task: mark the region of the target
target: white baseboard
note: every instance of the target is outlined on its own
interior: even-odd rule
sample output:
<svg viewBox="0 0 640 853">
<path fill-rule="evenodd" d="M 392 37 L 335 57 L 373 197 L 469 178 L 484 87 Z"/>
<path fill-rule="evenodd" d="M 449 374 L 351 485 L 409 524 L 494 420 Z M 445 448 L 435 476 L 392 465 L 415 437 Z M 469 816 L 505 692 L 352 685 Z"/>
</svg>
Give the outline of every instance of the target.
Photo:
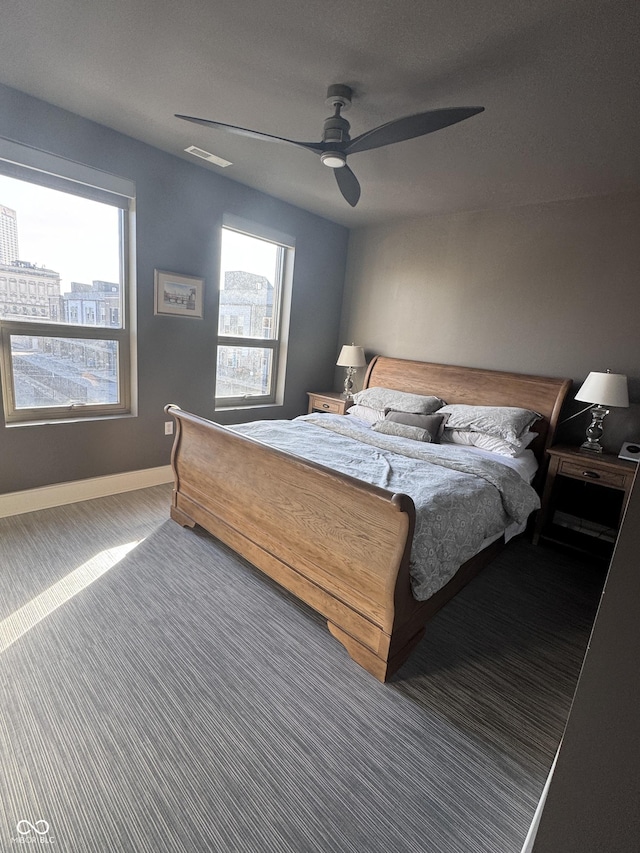
<svg viewBox="0 0 640 853">
<path fill-rule="evenodd" d="M 111 495 L 172 482 L 173 478 L 171 465 L 159 467 L 46 486 L 18 492 L 0 494 L 0 518 Z"/>
</svg>

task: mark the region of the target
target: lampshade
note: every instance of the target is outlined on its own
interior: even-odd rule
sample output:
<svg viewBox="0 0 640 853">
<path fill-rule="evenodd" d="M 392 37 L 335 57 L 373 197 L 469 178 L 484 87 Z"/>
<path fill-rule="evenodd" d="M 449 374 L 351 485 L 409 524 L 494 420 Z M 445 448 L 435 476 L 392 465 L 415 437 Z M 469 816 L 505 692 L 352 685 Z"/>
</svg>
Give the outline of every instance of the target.
<svg viewBox="0 0 640 853">
<path fill-rule="evenodd" d="M 598 404 L 605 407 L 629 407 L 627 379 L 626 375 L 610 373 L 590 372 L 575 397 L 579 401 Z"/>
<path fill-rule="evenodd" d="M 343 345 L 336 365 L 344 367 L 362 367 L 366 365 L 366 362 L 363 347 L 352 345 Z"/>
</svg>

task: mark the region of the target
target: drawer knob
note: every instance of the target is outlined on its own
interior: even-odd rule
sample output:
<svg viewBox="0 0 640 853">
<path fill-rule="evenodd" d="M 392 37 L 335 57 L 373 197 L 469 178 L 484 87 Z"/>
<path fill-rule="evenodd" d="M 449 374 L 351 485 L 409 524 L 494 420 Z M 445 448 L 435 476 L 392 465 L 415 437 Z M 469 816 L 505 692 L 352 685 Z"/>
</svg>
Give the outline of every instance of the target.
<svg viewBox="0 0 640 853">
<path fill-rule="evenodd" d="M 583 471 L 583 476 L 587 477 L 591 479 L 600 479 L 600 475 L 596 472 L 586 470 L 588 471 Z"/>
<path fill-rule="evenodd" d="M 329 408 L 330 406 L 331 405 L 327 403 L 323 403 L 322 406 L 324 408 Z"/>
</svg>

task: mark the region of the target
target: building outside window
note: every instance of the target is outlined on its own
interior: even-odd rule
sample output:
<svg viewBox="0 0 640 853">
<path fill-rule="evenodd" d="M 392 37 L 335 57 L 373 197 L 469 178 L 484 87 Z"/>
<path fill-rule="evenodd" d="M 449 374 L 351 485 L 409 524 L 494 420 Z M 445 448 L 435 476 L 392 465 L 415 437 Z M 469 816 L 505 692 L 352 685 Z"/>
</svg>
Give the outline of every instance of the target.
<svg viewBox="0 0 640 853">
<path fill-rule="evenodd" d="M 130 330 L 129 230 L 134 191 L 132 183 L 47 154 L 0 140 L 0 210 L 3 228 L 0 232 L 0 365 L 4 413 L 7 424 L 37 421 L 131 413 Z"/>
<path fill-rule="evenodd" d="M 222 229 L 221 270 L 220 276 L 216 386 L 216 405 L 221 406 L 240 406 L 281 402 L 284 381 L 286 341 L 294 256 L 293 240 L 285 235 L 277 235 L 258 226 L 234 220 L 232 224 L 225 224 Z"/>
</svg>

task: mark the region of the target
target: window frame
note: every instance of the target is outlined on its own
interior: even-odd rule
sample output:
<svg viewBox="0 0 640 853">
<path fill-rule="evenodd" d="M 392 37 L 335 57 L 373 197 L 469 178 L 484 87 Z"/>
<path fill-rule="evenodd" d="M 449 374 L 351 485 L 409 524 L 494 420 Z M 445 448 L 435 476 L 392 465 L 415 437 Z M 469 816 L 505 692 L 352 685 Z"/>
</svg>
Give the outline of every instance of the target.
<svg viewBox="0 0 640 853">
<path fill-rule="evenodd" d="M 134 269 L 135 185 L 130 181 L 60 157 L 0 138 L 0 174 L 113 206 L 119 209 L 119 223 L 121 310 L 121 327 L 74 324 L 51 321 L 38 322 L 36 317 L 20 322 L 10 317 L 0 318 L 0 380 L 2 387 L 2 402 L 6 426 L 17 426 L 38 423 L 54 423 L 66 421 L 128 416 L 134 414 L 133 386 L 134 300 Z M 35 337 L 113 341 L 117 344 L 118 401 L 114 403 L 77 403 L 61 406 L 16 407 L 13 360 L 11 350 L 11 336 L 26 336 Z"/>
<path fill-rule="evenodd" d="M 276 262 L 276 280 L 274 288 L 273 313 L 271 319 L 271 331 L 276 328 L 272 338 L 264 338 L 245 335 L 241 336 L 221 333 L 219 329 L 224 307 L 219 298 L 216 322 L 216 333 L 215 382 L 216 386 L 215 401 L 215 410 L 245 408 L 257 406 L 282 405 L 284 398 L 284 383 L 286 368 L 286 354 L 289 330 L 289 318 L 295 256 L 295 241 L 291 236 L 280 233 L 272 229 L 231 216 L 225 216 L 220 229 L 221 246 L 224 232 L 231 231 L 275 245 L 278 250 Z M 218 396 L 217 391 L 219 350 L 224 346 L 271 351 L 272 360 L 270 390 L 265 395 Z M 218 288 L 220 295 L 223 272 L 220 264 Z"/>
</svg>

